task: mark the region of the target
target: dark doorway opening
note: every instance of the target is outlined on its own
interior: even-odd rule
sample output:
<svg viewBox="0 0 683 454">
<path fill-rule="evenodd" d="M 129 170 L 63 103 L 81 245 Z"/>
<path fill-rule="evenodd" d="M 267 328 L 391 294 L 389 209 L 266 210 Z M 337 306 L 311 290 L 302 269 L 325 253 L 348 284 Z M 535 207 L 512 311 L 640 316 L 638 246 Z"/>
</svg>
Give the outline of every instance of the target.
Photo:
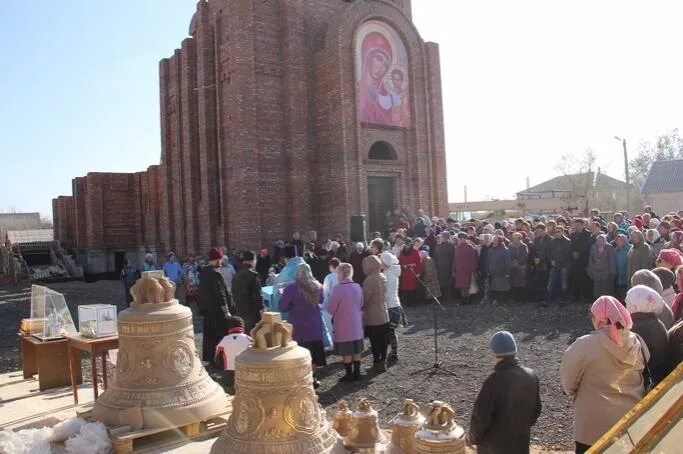
<svg viewBox="0 0 683 454">
<path fill-rule="evenodd" d="M 123 251 L 116 251 L 114 256 L 115 262 L 115 270 L 117 274 L 120 274 L 124 266 L 125 262 L 125 252 Z"/>
<path fill-rule="evenodd" d="M 394 177 L 382 177 L 370 176 L 368 179 L 368 220 L 370 232 L 378 231 L 385 235 L 387 228 L 387 218 L 386 213 L 391 212 L 394 208 Z"/>
<path fill-rule="evenodd" d="M 45 249 L 43 250 L 26 250 L 22 251 L 22 256 L 28 267 L 33 267 L 47 265 L 51 265 L 52 263 L 49 249 Z"/>
</svg>

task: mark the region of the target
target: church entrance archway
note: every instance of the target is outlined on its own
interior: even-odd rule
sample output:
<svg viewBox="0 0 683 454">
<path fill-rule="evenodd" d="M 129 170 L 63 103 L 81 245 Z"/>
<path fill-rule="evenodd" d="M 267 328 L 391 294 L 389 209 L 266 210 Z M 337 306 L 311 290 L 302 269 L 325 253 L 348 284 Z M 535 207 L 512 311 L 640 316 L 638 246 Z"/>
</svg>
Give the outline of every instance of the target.
<svg viewBox="0 0 683 454">
<path fill-rule="evenodd" d="M 395 196 L 394 191 L 395 184 L 394 177 L 378 176 L 368 176 L 368 224 L 370 232 L 378 231 L 384 234 L 386 229 L 386 223 L 387 219 L 386 214 L 394 209 Z"/>
</svg>

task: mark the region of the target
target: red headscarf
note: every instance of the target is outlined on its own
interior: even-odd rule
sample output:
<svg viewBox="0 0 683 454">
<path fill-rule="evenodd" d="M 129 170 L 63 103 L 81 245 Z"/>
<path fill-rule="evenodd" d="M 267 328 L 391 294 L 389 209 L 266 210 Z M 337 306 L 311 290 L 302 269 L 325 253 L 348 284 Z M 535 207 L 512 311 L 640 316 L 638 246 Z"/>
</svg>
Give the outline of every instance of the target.
<svg viewBox="0 0 683 454">
<path fill-rule="evenodd" d="M 608 325 L 610 329 L 610 337 L 618 346 L 623 346 L 618 331 L 616 324 L 620 323 L 624 328 L 631 329 L 633 325 L 632 319 L 629 312 L 616 298 L 609 296 L 600 296 L 593 304 L 591 308 L 591 312 L 596 321 L 601 324 Z"/>
<path fill-rule="evenodd" d="M 675 268 L 679 266 L 683 265 L 683 256 L 678 249 L 662 249 L 657 257 L 657 261 L 663 261 L 668 263 Z"/>
</svg>

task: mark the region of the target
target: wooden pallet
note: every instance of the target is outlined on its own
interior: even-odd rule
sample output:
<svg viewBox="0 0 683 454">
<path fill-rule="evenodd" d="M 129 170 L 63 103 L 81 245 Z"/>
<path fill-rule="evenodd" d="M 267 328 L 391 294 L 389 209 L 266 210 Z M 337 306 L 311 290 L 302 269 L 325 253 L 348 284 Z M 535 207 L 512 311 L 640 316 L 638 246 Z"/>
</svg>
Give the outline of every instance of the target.
<svg viewBox="0 0 683 454">
<path fill-rule="evenodd" d="M 200 421 L 198 421 L 171 428 L 134 430 L 131 426 L 106 427 L 114 450 L 112 451 L 116 454 L 143 453 L 152 451 L 186 442 L 203 438 L 208 438 L 220 432 L 226 427 L 231 411 Z M 77 416 L 86 420 L 91 420 L 92 409 L 82 412 L 77 412 Z"/>
</svg>

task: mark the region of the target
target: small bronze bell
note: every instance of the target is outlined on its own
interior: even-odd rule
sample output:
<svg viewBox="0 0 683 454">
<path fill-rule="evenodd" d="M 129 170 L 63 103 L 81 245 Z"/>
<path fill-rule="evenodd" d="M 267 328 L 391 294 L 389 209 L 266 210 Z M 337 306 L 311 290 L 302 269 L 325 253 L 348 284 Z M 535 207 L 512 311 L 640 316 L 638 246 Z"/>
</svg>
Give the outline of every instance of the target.
<svg viewBox="0 0 683 454">
<path fill-rule="evenodd" d="M 465 446 L 464 429 L 456 424 L 454 419 L 455 413 L 449 404 L 439 401 L 433 401 L 427 408 L 427 418 L 421 430 L 417 431 L 415 435 L 415 454 L 465 454 Z"/>
<path fill-rule="evenodd" d="M 349 408 L 348 404 L 345 400 L 341 400 L 337 405 L 337 407 L 334 419 L 333 427 L 341 437 L 345 437 L 349 435 L 352 430 L 352 426 L 353 422 L 352 417 L 353 414 Z"/>
<path fill-rule="evenodd" d="M 425 421 L 425 417 L 420 412 L 418 405 L 411 399 L 405 399 L 402 412 L 395 417 L 392 421 L 392 427 L 391 440 L 392 454 L 411 454 L 415 452 L 415 433 L 421 428 Z"/>
<path fill-rule="evenodd" d="M 372 453 L 379 453 L 386 452 L 387 448 L 387 439 L 380 427 L 378 421 L 378 413 L 372 408 L 368 399 L 363 398 L 358 401 L 357 409 L 352 416 L 352 429 L 350 434 L 344 438 L 344 446 L 353 452 Z"/>
</svg>

